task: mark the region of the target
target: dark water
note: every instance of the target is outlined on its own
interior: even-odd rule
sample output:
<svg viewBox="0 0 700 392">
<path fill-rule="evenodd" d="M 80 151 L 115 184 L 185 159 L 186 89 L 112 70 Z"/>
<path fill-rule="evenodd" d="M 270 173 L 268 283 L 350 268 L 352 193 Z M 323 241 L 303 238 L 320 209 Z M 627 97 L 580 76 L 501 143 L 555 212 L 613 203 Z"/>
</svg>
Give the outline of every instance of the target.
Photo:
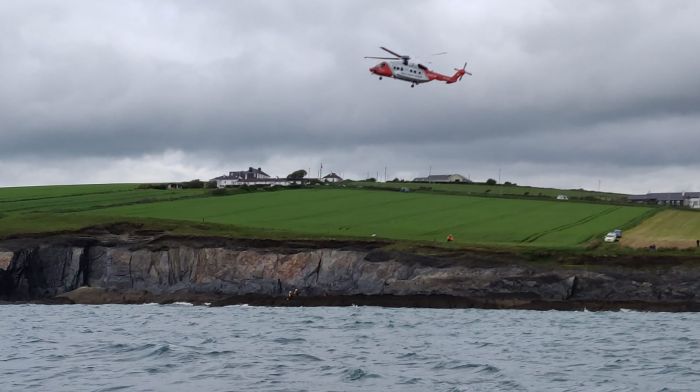
<svg viewBox="0 0 700 392">
<path fill-rule="evenodd" d="M 617 312 L 558 312 L 475 310 L 392 309 L 368 307 L 330 308 L 197 307 L 182 305 L 148 305 L 68 306 L 0 305 L 0 391 L 13 391 L 351 391 L 700 391 L 700 314 Z"/>
</svg>

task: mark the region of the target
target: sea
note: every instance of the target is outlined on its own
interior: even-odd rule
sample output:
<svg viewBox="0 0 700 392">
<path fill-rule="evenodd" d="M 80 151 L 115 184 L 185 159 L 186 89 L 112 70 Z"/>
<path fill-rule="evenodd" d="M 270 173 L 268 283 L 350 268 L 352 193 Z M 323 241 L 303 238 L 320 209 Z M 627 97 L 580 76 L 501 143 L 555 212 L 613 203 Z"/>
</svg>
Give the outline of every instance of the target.
<svg viewBox="0 0 700 392">
<path fill-rule="evenodd" d="M 211 307 L 182 303 L 167 305 L 0 305 L 0 391 L 409 391 L 700 391 L 700 313 L 595 312 L 357 307 L 321 307 L 295 308 L 243 306 Z"/>
</svg>

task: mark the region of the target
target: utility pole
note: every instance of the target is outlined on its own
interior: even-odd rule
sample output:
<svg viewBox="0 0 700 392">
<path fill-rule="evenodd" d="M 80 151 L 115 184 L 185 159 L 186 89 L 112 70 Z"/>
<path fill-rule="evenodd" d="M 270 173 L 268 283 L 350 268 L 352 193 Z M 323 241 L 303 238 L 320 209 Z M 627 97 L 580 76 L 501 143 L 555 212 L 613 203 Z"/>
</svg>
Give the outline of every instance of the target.
<svg viewBox="0 0 700 392">
<path fill-rule="evenodd" d="M 384 182 L 387 182 L 387 166 L 385 166 L 384 171 Z"/>
<path fill-rule="evenodd" d="M 500 186 L 501 182 L 501 169 L 499 166 L 498 173 L 498 183 Z"/>
</svg>

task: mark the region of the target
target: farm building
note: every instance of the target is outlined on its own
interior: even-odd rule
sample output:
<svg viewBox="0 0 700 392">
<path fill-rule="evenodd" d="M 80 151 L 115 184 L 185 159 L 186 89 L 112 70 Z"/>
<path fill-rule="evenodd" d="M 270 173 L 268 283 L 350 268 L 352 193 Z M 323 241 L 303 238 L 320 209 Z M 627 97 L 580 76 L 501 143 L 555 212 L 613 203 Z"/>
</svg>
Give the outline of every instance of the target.
<svg viewBox="0 0 700 392">
<path fill-rule="evenodd" d="M 334 183 L 343 181 L 343 179 L 335 173 L 330 173 L 322 178 L 323 181 L 325 182 Z"/>
<path fill-rule="evenodd" d="M 223 188 L 227 186 L 252 185 L 289 185 L 289 181 L 285 179 L 272 178 L 260 168 L 249 167 L 249 169 L 245 171 L 232 171 L 227 175 L 220 176 L 211 180 L 216 182 L 218 188 Z"/>
<path fill-rule="evenodd" d="M 639 203 L 652 204 L 687 207 L 692 208 L 700 208 L 700 192 L 675 192 L 671 193 L 648 193 L 644 195 L 632 195 L 628 196 L 628 201 Z"/>
<path fill-rule="evenodd" d="M 458 174 L 447 174 L 445 175 L 430 175 L 426 177 L 418 177 L 413 179 L 413 182 L 425 182 L 448 183 L 453 182 L 451 183 L 462 182 L 472 182 L 463 176 Z"/>
</svg>

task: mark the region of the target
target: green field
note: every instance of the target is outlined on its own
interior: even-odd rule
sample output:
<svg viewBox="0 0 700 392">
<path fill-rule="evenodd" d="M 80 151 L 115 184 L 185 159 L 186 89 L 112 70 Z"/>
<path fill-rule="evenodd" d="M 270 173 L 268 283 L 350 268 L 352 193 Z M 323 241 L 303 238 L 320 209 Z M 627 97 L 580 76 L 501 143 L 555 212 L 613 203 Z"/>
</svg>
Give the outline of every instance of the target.
<svg viewBox="0 0 700 392">
<path fill-rule="evenodd" d="M 208 190 L 173 190 L 137 189 L 136 185 L 97 185 L 91 186 L 23 188 L 0 188 L 0 236 L 25 233 L 74 229 L 95 224 L 122 221 L 131 221 L 169 224 L 180 222 L 182 227 L 197 227 L 200 232 L 211 225 L 212 231 L 240 233 L 258 237 L 351 238 L 379 238 L 444 243 L 447 235 L 452 233 L 457 244 L 474 245 L 560 247 L 576 247 L 611 230 L 637 222 L 651 210 L 645 207 L 519 199 L 509 199 L 414 192 L 409 193 L 320 187 L 309 189 L 266 191 L 225 196 L 211 196 Z"/>
<path fill-rule="evenodd" d="M 74 214 L 81 211 L 94 211 L 108 207 L 205 196 L 209 194 L 205 189 L 172 190 L 139 189 L 137 184 L 102 184 L 94 185 L 47 186 L 33 187 L 0 188 L 0 237 L 15 234 L 77 229 L 86 226 L 100 223 L 102 218 Z"/>
<path fill-rule="evenodd" d="M 532 244 L 546 246 L 572 246 L 631 222 L 647 212 L 648 208 L 614 206 L 579 203 L 567 203 L 533 200 L 498 199 L 462 196 L 333 189 L 312 189 L 250 194 L 128 206 L 104 209 L 93 213 L 109 216 L 164 219 L 223 224 L 333 237 L 346 236 L 368 238 L 373 234 L 385 238 L 443 242 L 448 234 L 453 234 L 456 242 L 468 244 Z"/>
<path fill-rule="evenodd" d="M 700 237 L 700 211 L 676 210 L 666 210 L 660 212 L 624 234 L 622 241 L 622 245 L 631 247 L 642 248 L 654 244 L 658 247 L 675 248 L 696 248 L 696 242 Z"/>
</svg>

